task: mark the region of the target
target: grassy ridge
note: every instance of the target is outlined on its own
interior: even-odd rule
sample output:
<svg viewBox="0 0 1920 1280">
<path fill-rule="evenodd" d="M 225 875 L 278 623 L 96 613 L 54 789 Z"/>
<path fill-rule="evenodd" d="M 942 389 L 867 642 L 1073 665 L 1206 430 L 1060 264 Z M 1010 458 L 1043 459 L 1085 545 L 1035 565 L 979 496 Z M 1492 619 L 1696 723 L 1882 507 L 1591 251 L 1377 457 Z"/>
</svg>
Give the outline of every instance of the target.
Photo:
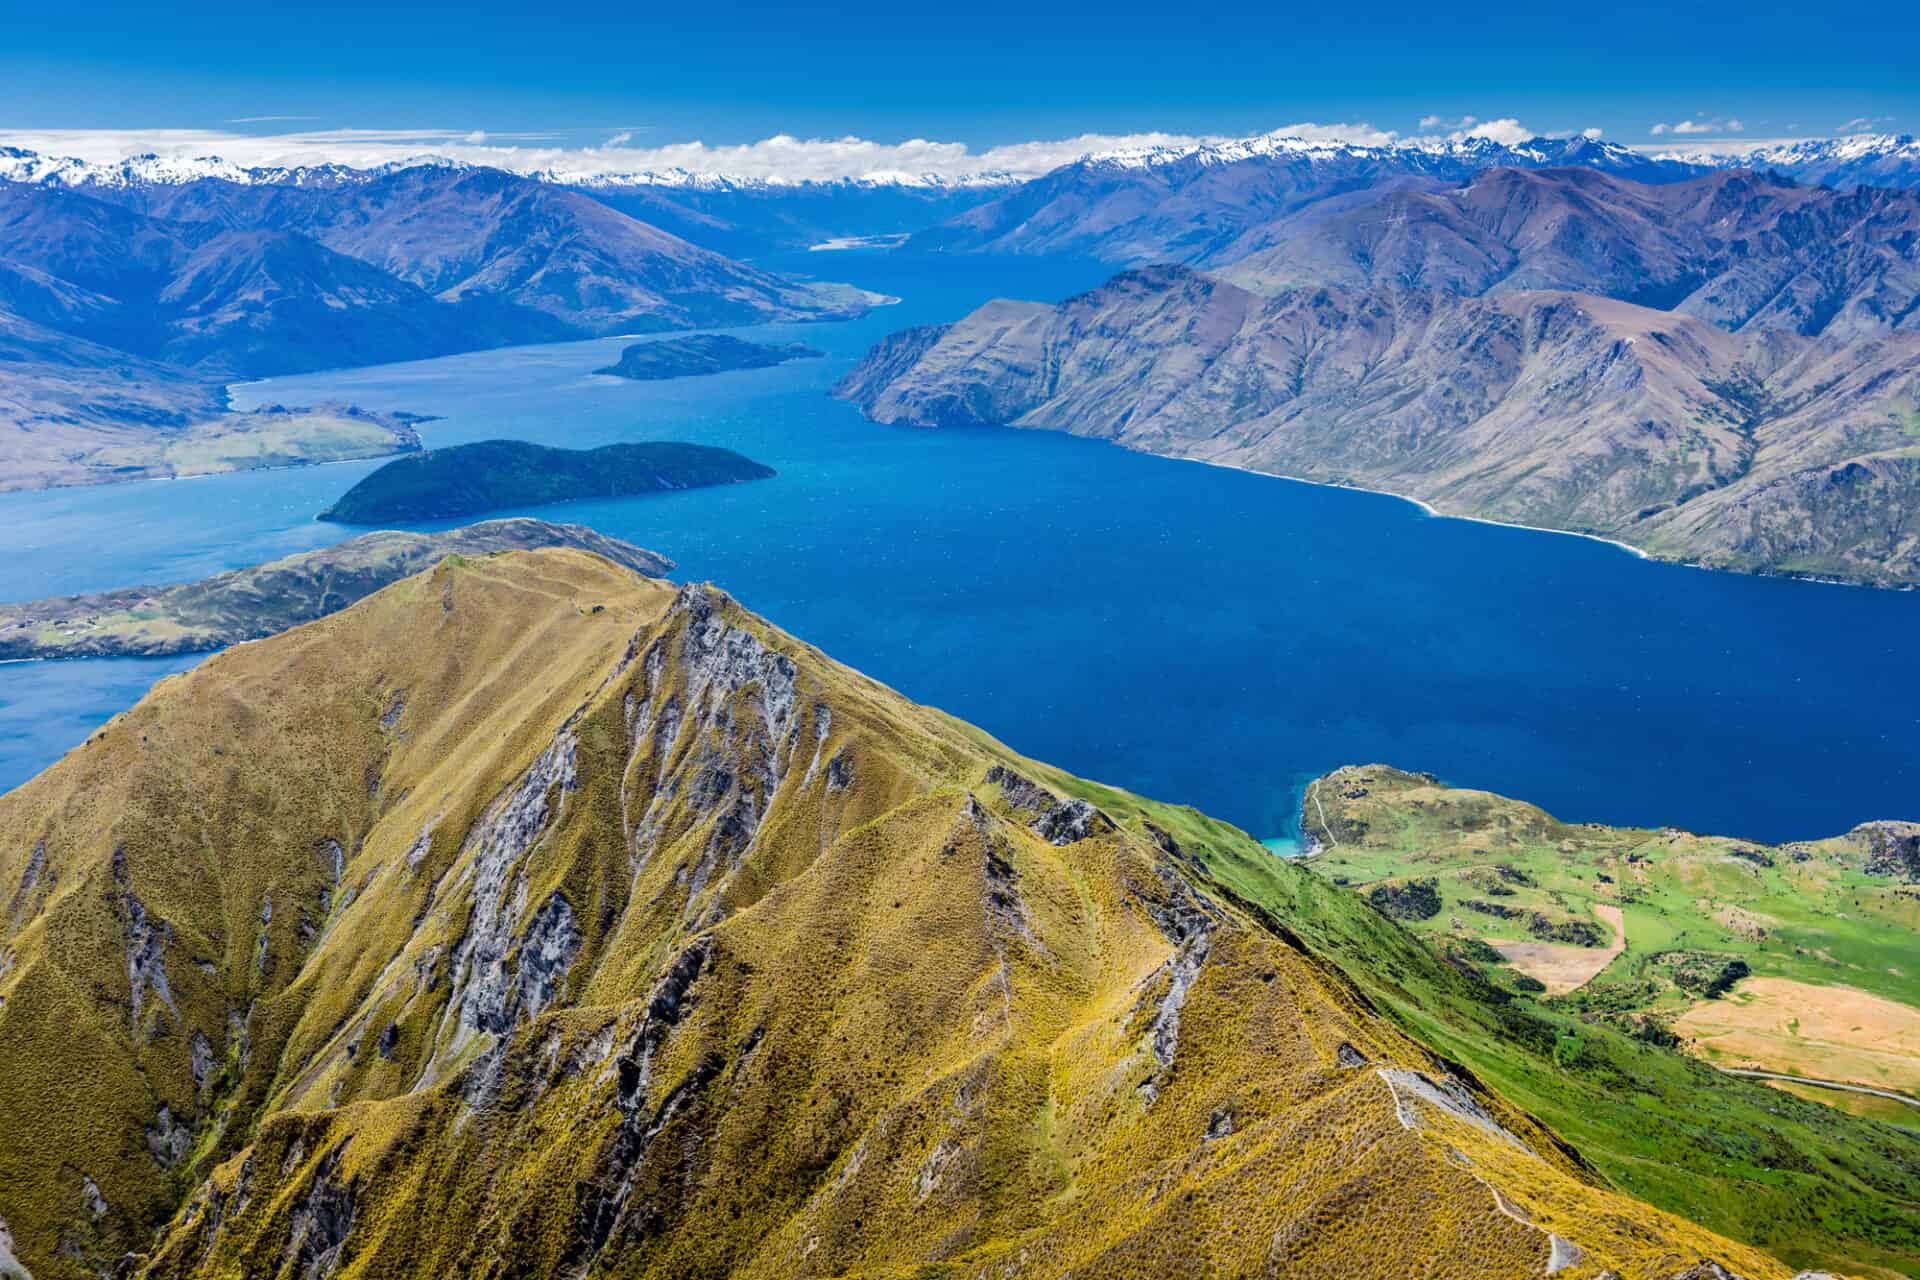
<svg viewBox="0 0 1920 1280">
<path fill-rule="evenodd" d="M 1529 1116 L 1432 1056 L 1305 940 L 1305 924 L 1424 958 L 1408 935 L 1222 825 L 1046 770 L 834 663 L 705 588 L 675 593 L 572 550 L 443 562 L 310 627 L 228 651 L 160 688 L 52 771 L 0 801 L 0 826 L 30 843 L 0 845 L 0 884 L 33 884 L 9 909 L 11 969 L 0 986 L 0 1114 L 31 1121 L 0 1132 L 0 1211 L 40 1280 L 83 1274 L 133 1248 L 151 1276 L 550 1274 L 865 1276 L 1539 1275 L 1557 1238 L 1578 1248 L 1568 1279 L 1673 1274 L 1707 1256 L 1754 1280 L 1785 1280 L 1777 1261 L 1610 1190 Z M 148 1136 L 181 1154 L 170 1172 L 148 1153 Z M 90 1175 L 110 1208 L 96 1218 L 82 1190 Z"/>
</svg>

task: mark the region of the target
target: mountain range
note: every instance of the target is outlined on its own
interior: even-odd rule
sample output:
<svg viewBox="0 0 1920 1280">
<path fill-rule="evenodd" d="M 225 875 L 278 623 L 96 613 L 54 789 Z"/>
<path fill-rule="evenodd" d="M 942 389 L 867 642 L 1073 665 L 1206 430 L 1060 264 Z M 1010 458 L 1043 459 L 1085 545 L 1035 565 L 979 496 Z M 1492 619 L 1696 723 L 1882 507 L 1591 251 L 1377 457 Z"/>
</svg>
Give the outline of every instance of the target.
<svg viewBox="0 0 1920 1280">
<path fill-rule="evenodd" d="M 881 343 L 835 389 L 878 422 L 923 426 L 998 424 L 1063 430 L 1153 452 L 1413 496 L 1444 512 L 1606 535 L 1662 556 L 1720 567 L 1817 575 L 1888 585 L 1920 583 L 1920 335 L 1898 333 L 1847 343 L 1749 324 L 1734 333 L 1697 317 L 1596 296 L 1534 289 L 1475 298 L 1442 291 L 1304 286 L 1263 294 L 1171 265 L 1122 274 L 1101 288 L 1057 305 L 993 302 L 955 324 L 908 331 Z"/>
<path fill-rule="evenodd" d="M 582 196 L 495 170 L 419 165 L 359 180 L 278 184 L 205 177 L 181 184 L 0 184 L 0 272 L 7 306 L 28 320 L 150 357 L 223 375 L 259 376 L 387 359 L 416 358 L 487 346 L 634 331 L 853 315 L 875 300 L 855 289 L 795 283 L 703 250 Z"/>
<path fill-rule="evenodd" d="M 548 166 L 520 177 L 604 203 L 642 223 L 704 248 L 736 257 L 803 248 L 839 240 L 918 234 L 922 248 L 1085 254 L 1128 266 L 1172 259 L 1190 263 L 1222 237 L 1312 203 L 1380 186 L 1456 184 L 1487 168 L 1579 167 L 1646 182 L 1672 181 L 1718 169 L 1747 168 L 1834 188 L 1920 186 L 1920 144 L 1907 135 L 1860 135 L 1735 151 L 1694 146 L 1641 150 L 1582 136 L 1503 143 L 1484 138 L 1412 138 L 1376 144 L 1321 141 L 1280 132 L 1235 139 L 1099 151 L 1048 172 L 986 171 L 963 176 L 887 171 L 831 179 L 786 179 L 669 167 L 624 171 L 577 164 Z M 219 204 L 244 187 L 321 192 L 378 184 L 410 169 L 477 169 L 431 158 L 362 169 L 339 165 L 244 167 L 216 157 L 188 159 L 150 155 L 97 164 L 0 146 L 0 180 L 67 187 L 105 198 L 167 204 L 181 187 Z"/>
<path fill-rule="evenodd" d="M 29 181 L 0 181 L 0 425 L 10 436 L 2 482 L 9 486 L 79 483 L 186 472 L 156 459 L 218 439 L 219 470 L 252 455 L 256 465 L 384 454 L 407 441 L 363 439 L 335 415 L 326 439 L 276 428 L 265 442 L 257 418 L 227 413 L 226 381 L 615 333 L 853 316 L 881 299 L 852 287 L 789 280 L 701 248 L 579 194 L 495 170 L 424 164 L 372 174 L 345 170 L 172 172 L 123 166 L 110 174 L 67 169 Z"/>
<path fill-rule="evenodd" d="M 1365 903 L 1208 818 L 1063 775 L 835 663 L 704 585 L 677 589 L 576 550 L 553 549 L 442 563 L 287 635 L 233 648 L 166 682 L 43 775 L 0 799 L 0 998 L 0 1264 L 51 1280 L 117 1267 L 137 1275 L 1341 1276 L 1418 1274 L 1784 1280 L 1795 1267 L 1632 1195 L 1467 1064 L 1413 1038 L 1423 1020 L 1477 1008 L 1476 1059 L 1530 1091 L 1556 1076 L 1559 1105 L 1631 1144 L 1686 1094 L 1689 1124 L 1653 1128 L 1690 1180 L 1651 1189 L 1715 1187 L 1703 1213 L 1804 1257 L 1901 1259 L 1900 1224 L 1864 1207 L 1907 1157 L 1900 1134 L 1593 1031 L 1593 1064 L 1642 1056 L 1633 1090 L 1548 1060 L 1557 1024 L 1495 1000 Z"/>
<path fill-rule="evenodd" d="M 1436 290 L 1468 296 L 1551 288 L 1591 293 L 1697 316 L 1732 331 L 1777 330 L 1845 339 L 1920 329 L 1920 192 L 1865 188 L 1841 194 L 1735 169 L 1656 186 L 1582 169 L 1523 170 L 1491 169 L 1447 190 L 1377 192 L 1332 211 L 1322 207 L 1264 224 L 1209 255 L 1203 265 L 1236 282 L 1261 290 L 1313 285 Z"/>
</svg>

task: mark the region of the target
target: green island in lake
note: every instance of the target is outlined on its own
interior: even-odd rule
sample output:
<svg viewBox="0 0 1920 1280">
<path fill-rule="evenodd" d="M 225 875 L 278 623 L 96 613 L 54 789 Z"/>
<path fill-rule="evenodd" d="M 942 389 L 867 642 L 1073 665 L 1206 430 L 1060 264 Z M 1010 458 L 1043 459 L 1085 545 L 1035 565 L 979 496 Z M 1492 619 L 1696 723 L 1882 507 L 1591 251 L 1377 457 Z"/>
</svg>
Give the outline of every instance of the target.
<svg viewBox="0 0 1920 1280">
<path fill-rule="evenodd" d="M 394 460 L 364 478 L 317 518 L 350 525 L 452 518 L 492 510 L 728 484 L 774 476 L 774 470 L 724 448 L 672 442 L 616 444 L 589 450 L 559 449 L 520 441 L 494 440 L 435 449 Z"/>
<path fill-rule="evenodd" d="M 725 335 L 700 334 L 638 343 L 626 347 L 617 363 L 594 370 L 599 374 L 646 381 L 709 375 L 737 370 L 767 368 L 798 359 L 821 358 L 825 353 L 798 342 L 776 345 L 757 343 Z"/>
</svg>

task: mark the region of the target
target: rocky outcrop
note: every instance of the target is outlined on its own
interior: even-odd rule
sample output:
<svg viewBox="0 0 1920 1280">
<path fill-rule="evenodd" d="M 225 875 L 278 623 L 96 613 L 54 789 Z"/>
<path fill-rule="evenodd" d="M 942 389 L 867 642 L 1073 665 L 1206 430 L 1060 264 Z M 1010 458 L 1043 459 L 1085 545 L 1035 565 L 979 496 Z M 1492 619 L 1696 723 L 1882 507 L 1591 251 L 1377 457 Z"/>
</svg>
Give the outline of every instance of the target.
<svg viewBox="0 0 1920 1280">
<path fill-rule="evenodd" d="M 450 888 L 468 890 L 472 904 L 468 929 L 450 958 L 451 986 L 448 1009 L 454 1024 L 446 1053 L 456 1055 L 476 1032 L 500 1036 L 528 1013 L 528 997 L 546 1003 L 578 948 L 579 934 L 566 899 L 554 894 L 526 927 L 516 953 L 513 934 L 525 912 L 528 876 L 520 865 L 557 817 L 577 779 L 577 741 L 564 731 L 468 834 Z"/>
<path fill-rule="evenodd" d="M 1896 877 L 1910 883 L 1920 883 L 1920 823 L 1887 821 L 1879 821 L 1861 825 L 1853 830 L 1852 837 L 1865 842 L 1867 853 L 1864 869 L 1868 875 Z"/>
<path fill-rule="evenodd" d="M 288 1224 L 286 1245 L 281 1255 L 281 1264 L 297 1280 L 322 1280 L 336 1271 L 354 1223 L 355 1205 L 351 1191 L 335 1180 L 342 1151 L 337 1147 L 319 1161 L 306 1195 L 293 1210 Z"/>
<path fill-rule="evenodd" d="M 5 1220 L 0 1217 L 0 1280 L 33 1280 L 31 1273 L 20 1263 L 14 1253 L 14 1238 Z"/>
<path fill-rule="evenodd" d="M 995 765 L 986 773 L 985 782 L 999 786 L 1008 803 L 1035 815 L 1031 827 L 1050 843 L 1063 846 L 1115 830 L 1111 820 L 1090 803 L 1078 799 L 1064 800 L 1033 781 L 1003 766 Z"/>
<path fill-rule="evenodd" d="M 169 1106 L 163 1104 L 146 1132 L 147 1148 L 154 1161 L 164 1169 L 171 1170 L 177 1167 L 185 1157 L 192 1144 L 193 1134 L 192 1128 L 174 1117 Z"/>
</svg>

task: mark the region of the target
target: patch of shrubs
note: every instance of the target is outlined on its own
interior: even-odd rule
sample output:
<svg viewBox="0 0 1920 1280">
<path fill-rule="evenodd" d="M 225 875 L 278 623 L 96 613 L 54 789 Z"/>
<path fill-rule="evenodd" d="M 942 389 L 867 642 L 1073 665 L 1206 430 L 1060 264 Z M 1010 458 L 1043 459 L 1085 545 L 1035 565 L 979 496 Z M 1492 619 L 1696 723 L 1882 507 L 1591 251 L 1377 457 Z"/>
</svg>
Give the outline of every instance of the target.
<svg viewBox="0 0 1920 1280">
<path fill-rule="evenodd" d="M 1528 918 L 1528 930 L 1531 935 L 1543 941 L 1586 947 L 1601 947 L 1609 940 L 1597 925 L 1584 921 L 1573 920 L 1556 922 L 1535 911 Z"/>
<path fill-rule="evenodd" d="M 1481 963 L 1494 964 L 1504 963 L 1504 958 L 1500 952 L 1482 939 L 1474 938 L 1461 938 L 1454 944 L 1461 954 L 1470 959 Z"/>
<path fill-rule="evenodd" d="M 1437 916 L 1442 908 L 1436 879 L 1424 878 L 1397 884 L 1383 884 L 1374 887 L 1368 894 L 1369 902 L 1383 914 L 1398 920 L 1426 920 Z"/>
<path fill-rule="evenodd" d="M 1676 986 L 1687 992 L 1706 998 L 1718 998 L 1752 972 L 1746 962 L 1740 958 L 1704 952 L 1670 951 L 1654 956 L 1654 962 L 1663 968 Z"/>
<path fill-rule="evenodd" d="M 1480 913 L 1502 919 L 1514 919 L 1522 916 L 1526 913 L 1519 909 L 1478 899 L 1462 899 L 1461 906 Z"/>
</svg>

